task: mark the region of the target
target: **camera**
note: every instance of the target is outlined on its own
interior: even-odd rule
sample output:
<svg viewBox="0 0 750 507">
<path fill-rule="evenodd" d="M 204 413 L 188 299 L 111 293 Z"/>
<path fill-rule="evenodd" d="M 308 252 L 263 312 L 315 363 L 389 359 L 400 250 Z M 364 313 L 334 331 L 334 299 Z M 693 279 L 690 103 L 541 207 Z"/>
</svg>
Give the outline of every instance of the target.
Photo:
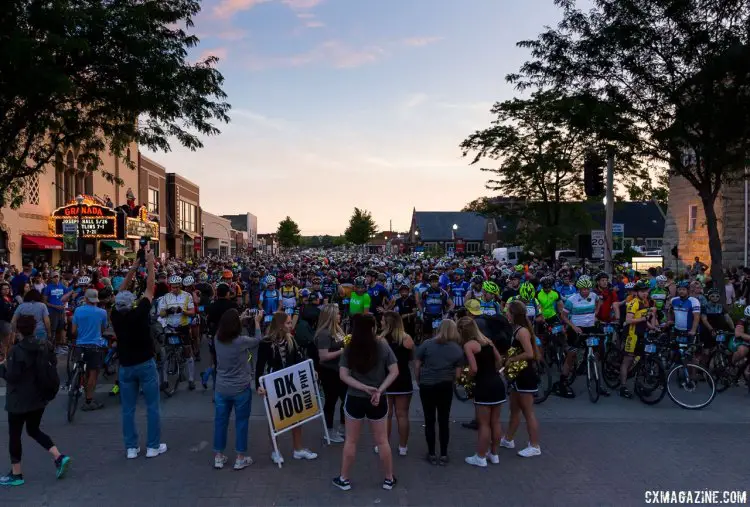
<svg viewBox="0 0 750 507">
<path fill-rule="evenodd" d="M 146 263 L 145 258 L 145 248 L 152 239 L 148 236 L 141 236 L 139 243 L 140 247 L 137 253 L 137 257 L 139 264 L 145 266 Z"/>
</svg>

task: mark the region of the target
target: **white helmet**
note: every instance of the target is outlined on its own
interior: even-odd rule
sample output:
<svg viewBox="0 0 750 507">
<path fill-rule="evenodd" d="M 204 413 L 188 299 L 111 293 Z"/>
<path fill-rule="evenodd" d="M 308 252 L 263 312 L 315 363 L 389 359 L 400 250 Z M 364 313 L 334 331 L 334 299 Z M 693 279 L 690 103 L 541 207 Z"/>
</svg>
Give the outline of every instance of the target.
<svg viewBox="0 0 750 507">
<path fill-rule="evenodd" d="M 168 283 L 171 285 L 178 285 L 182 282 L 182 278 L 178 275 L 174 274 L 176 275 L 171 275 L 168 279 Z"/>
<path fill-rule="evenodd" d="M 744 313 L 745 317 L 746 317 L 750 318 L 750 305 L 745 308 Z"/>
<path fill-rule="evenodd" d="M 668 280 L 666 276 L 664 275 L 659 275 L 656 277 L 656 281 L 658 285 L 662 285 L 666 283 L 667 283 Z"/>
<path fill-rule="evenodd" d="M 81 276 L 83 277 L 79 277 L 78 280 L 79 285 L 87 285 L 91 283 L 91 278 L 87 276 Z"/>
<path fill-rule="evenodd" d="M 191 275 L 187 275 L 189 276 L 184 277 L 182 281 L 183 286 L 188 287 L 194 285 L 195 281 L 194 277 Z"/>
<path fill-rule="evenodd" d="M 276 278 L 272 275 L 267 275 L 265 281 L 267 285 L 274 284 L 276 283 Z"/>
<path fill-rule="evenodd" d="M 625 285 L 625 289 L 628 290 L 634 289 L 635 285 L 635 283 L 634 282 L 630 282 L 626 284 Z"/>
</svg>

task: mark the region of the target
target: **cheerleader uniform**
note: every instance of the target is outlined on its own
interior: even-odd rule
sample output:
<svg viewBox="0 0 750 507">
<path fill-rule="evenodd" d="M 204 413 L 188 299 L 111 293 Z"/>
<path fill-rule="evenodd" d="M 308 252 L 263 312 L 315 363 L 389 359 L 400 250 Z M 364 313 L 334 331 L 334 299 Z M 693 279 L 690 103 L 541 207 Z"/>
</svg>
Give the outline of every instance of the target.
<svg viewBox="0 0 750 507">
<path fill-rule="evenodd" d="M 475 376 L 474 404 L 479 405 L 498 405 L 507 401 L 504 382 L 496 366 L 494 349 L 492 345 L 488 344 L 482 346 L 479 352 L 475 355 L 475 359 L 477 366 L 477 372 Z"/>
<path fill-rule="evenodd" d="M 520 393 L 536 393 L 538 390 L 539 378 L 532 361 L 527 361 L 527 366 L 518 372 L 515 378 L 509 382 L 509 387 L 510 389 Z M 518 354 L 523 352 L 523 348 L 521 342 L 517 339 L 517 335 L 521 327 L 517 327 L 514 331 L 510 346 L 511 348 L 515 348 Z"/>
<path fill-rule="evenodd" d="M 386 390 L 386 394 L 391 395 L 413 394 L 413 385 L 409 363 L 412 357 L 412 350 L 406 348 L 401 344 L 394 343 L 389 341 L 389 345 L 396 358 L 399 371 L 398 377 L 395 380 Z"/>
</svg>

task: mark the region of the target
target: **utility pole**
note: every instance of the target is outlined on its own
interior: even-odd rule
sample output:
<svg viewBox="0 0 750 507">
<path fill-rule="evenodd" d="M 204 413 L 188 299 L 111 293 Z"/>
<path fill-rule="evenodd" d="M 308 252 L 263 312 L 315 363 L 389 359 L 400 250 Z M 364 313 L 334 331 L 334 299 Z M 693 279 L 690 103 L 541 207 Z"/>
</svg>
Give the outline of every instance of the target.
<svg viewBox="0 0 750 507">
<path fill-rule="evenodd" d="M 606 196 L 605 211 L 606 215 L 605 224 L 605 250 L 604 254 L 605 268 L 605 272 L 612 276 L 614 275 L 613 262 L 613 222 L 614 200 L 614 151 L 610 148 L 607 153 L 607 173 Z"/>
</svg>

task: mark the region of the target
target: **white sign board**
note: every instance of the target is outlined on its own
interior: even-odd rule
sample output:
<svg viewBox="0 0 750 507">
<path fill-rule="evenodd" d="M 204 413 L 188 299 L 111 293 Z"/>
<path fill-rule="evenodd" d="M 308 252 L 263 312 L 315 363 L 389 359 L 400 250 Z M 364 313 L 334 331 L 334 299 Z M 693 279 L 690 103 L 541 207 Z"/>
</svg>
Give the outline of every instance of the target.
<svg viewBox="0 0 750 507">
<path fill-rule="evenodd" d="M 624 224 L 618 224 L 614 223 L 613 226 L 612 236 L 613 244 L 613 252 L 619 252 L 624 251 Z"/>
<path fill-rule="evenodd" d="M 606 245 L 606 239 L 604 230 L 591 230 L 591 237 L 592 259 L 603 259 Z"/>
</svg>

